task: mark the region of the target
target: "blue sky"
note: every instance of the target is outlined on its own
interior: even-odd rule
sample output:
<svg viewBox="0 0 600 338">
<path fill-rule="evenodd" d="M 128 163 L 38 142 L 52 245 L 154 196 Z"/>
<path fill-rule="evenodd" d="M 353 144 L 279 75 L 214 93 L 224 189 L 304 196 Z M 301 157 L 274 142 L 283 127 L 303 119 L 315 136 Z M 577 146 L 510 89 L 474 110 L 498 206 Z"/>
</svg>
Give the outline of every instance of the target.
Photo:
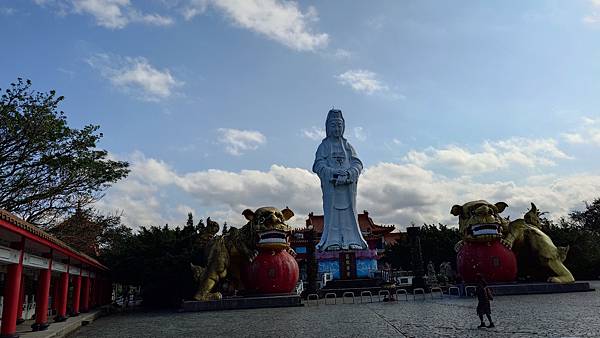
<svg viewBox="0 0 600 338">
<path fill-rule="evenodd" d="M 62 107 L 72 125 L 99 124 L 105 136 L 101 144 L 114 157 L 132 162 L 132 175 L 109 190 L 97 206 L 104 210 L 123 210 L 126 223 L 132 226 L 183 223 L 189 210 L 199 217 L 209 216 L 234 225 L 243 223 L 241 210 L 265 205 L 288 206 L 298 214 L 292 223 L 301 226 L 308 211 L 321 212 L 319 180 L 310 172 L 316 148 L 323 134 L 325 115 L 332 106 L 344 110 L 347 136 L 367 168 L 359 181 L 358 209 L 368 209 L 376 222 L 403 227 L 411 223 L 456 222 L 449 214 L 450 206 L 473 199 L 505 200 L 510 206 L 507 214 L 521 216 L 531 200 L 556 219 L 600 195 L 599 153 L 600 139 L 600 1 L 398 1 L 358 2 L 338 1 L 302 2 L 271 0 L 0 0 L 0 29 L 4 33 L 0 56 L 0 87 L 4 88 L 18 77 L 29 78 L 40 92 L 54 89 L 66 98 Z"/>
</svg>

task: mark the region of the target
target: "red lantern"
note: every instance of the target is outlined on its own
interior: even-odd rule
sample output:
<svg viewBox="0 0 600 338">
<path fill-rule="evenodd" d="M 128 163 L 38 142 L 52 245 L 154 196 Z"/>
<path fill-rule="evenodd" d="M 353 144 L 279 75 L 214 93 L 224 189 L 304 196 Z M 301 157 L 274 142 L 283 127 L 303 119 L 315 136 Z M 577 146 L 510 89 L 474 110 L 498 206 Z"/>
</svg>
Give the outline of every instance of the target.
<svg viewBox="0 0 600 338">
<path fill-rule="evenodd" d="M 299 267 L 294 257 L 289 254 L 286 250 L 261 250 L 253 262 L 245 265 L 242 278 L 246 292 L 254 294 L 266 294 L 291 293 L 295 289 L 299 274 Z"/>
<path fill-rule="evenodd" d="M 457 263 L 458 271 L 466 283 L 473 283 L 477 281 L 477 274 L 481 274 L 487 282 L 493 283 L 512 282 L 516 279 L 517 271 L 517 265 L 516 258 L 513 252 L 501 244 L 499 240 L 488 242 L 465 242 L 457 255 Z"/>
</svg>

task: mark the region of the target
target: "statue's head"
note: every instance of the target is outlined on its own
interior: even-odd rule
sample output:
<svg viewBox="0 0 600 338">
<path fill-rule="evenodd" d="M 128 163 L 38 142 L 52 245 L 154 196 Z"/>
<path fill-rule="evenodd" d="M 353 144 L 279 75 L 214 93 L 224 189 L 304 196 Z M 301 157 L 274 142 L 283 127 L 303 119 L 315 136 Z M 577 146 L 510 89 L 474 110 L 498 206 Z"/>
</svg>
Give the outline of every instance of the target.
<svg viewBox="0 0 600 338">
<path fill-rule="evenodd" d="M 243 211 L 244 217 L 248 220 L 248 224 L 252 227 L 253 232 L 257 234 L 257 247 L 280 248 L 284 248 L 288 247 L 287 237 L 291 229 L 285 222 L 294 216 L 293 211 L 286 207 L 283 211 L 273 207 L 263 207 L 254 211 L 247 209 Z"/>
<path fill-rule="evenodd" d="M 327 137 L 342 137 L 344 133 L 345 127 L 345 122 L 341 110 L 335 109 L 331 109 L 328 114 L 326 121 L 326 133 Z"/>
<path fill-rule="evenodd" d="M 501 238 L 502 228 L 505 222 L 504 218 L 500 215 L 508 206 L 505 202 L 500 202 L 493 204 L 483 200 L 469 202 L 462 205 L 454 205 L 451 210 L 451 214 L 459 217 L 459 230 L 464 240 L 469 241 L 486 241 Z"/>
</svg>

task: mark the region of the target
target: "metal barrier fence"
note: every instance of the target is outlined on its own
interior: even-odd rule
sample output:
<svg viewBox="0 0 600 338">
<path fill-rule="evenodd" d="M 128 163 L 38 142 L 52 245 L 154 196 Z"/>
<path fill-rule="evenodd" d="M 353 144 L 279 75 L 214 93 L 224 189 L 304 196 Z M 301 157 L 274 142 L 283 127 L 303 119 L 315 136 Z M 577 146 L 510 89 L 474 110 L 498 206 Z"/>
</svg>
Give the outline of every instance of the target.
<svg viewBox="0 0 600 338">
<path fill-rule="evenodd" d="M 416 296 L 417 292 L 421 294 L 423 297 L 423 301 L 425 298 L 425 290 L 422 288 L 415 288 L 413 291 L 413 300 L 417 299 L 416 298 Z"/>
<path fill-rule="evenodd" d="M 471 286 L 465 286 L 465 296 L 470 296 L 474 297 L 476 294 L 476 286 L 469 285 Z M 474 291 L 470 294 L 469 295 L 469 290 L 473 290 Z"/>
<path fill-rule="evenodd" d="M 390 293 L 389 290 L 379 290 L 378 295 L 378 299 L 381 303 L 382 299 L 381 296 L 383 295 L 387 295 L 388 299 L 390 297 Z"/>
<path fill-rule="evenodd" d="M 354 292 L 348 291 L 346 292 L 344 292 L 342 296 L 342 303 L 345 304 L 345 300 L 348 295 L 351 296 L 352 300 L 352 304 L 355 304 L 355 297 Z"/>
<path fill-rule="evenodd" d="M 404 294 L 407 301 L 408 299 L 408 292 L 404 289 L 397 289 L 396 292 L 396 297 L 398 301 L 399 299 L 399 294 Z"/>
<path fill-rule="evenodd" d="M 337 297 L 335 293 L 326 293 L 324 297 L 325 305 L 330 305 L 337 304 Z M 327 300 L 332 298 L 334 299 L 334 303 L 328 303 Z"/>
<path fill-rule="evenodd" d="M 455 290 L 456 290 L 456 294 L 459 298 L 461 295 L 460 288 L 455 286 L 452 286 L 448 288 L 448 295 L 452 295 L 453 294 L 452 291 Z"/>
<path fill-rule="evenodd" d="M 361 291 L 360 298 L 361 296 L 360 300 L 361 298 L 361 303 L 364 303 L 363 299 L 363 295 L 364 296 L 368 295 L 370 297 L 370 301 L 372 304 L 373 300 L 373 299 L 371 291 L 365 290 L 363 291 Z"/>
<path fill-rule="evenodd" d="M 310 300 L 316 300 L 316 304 L 318 307 L 319 303 L 319 298 L 318 294 L 308 294 L 307 297 L 307 306 L 310 306 Z"/>
<path fill-rule="evenodd" d="M 439 287 L 432 287 L 430 291 L 432 300 L 434 298 L 434 294 L 435 292 L 439 292 L 440 298 L 443 298 L 443 290 Z"/>
</svg>

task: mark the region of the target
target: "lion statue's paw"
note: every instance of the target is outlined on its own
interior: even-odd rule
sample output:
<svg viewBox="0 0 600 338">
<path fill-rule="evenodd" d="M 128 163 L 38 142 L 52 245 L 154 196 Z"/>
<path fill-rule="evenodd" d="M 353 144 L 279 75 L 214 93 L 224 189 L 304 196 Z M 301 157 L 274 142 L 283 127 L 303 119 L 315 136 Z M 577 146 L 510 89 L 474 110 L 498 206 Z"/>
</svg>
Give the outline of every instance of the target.
<svg viewBox="0 0 600 338">
<path fill-rule="evenodd" d="M 503 238 L 500 240 L 502 245 L 503 245 L 510 250 L 512 249 L 512 243 L 511 243 L 507 240 Z"/>
<path fill-rule="evenodd" d="M 219 292 L 213 292 L 215 293 L 202 294 L 198 294 L 193 297 L 195 299 L 193 300 L 202 301 L 221 300 L 222 298 L 222 294 Z"/>
</svg>

